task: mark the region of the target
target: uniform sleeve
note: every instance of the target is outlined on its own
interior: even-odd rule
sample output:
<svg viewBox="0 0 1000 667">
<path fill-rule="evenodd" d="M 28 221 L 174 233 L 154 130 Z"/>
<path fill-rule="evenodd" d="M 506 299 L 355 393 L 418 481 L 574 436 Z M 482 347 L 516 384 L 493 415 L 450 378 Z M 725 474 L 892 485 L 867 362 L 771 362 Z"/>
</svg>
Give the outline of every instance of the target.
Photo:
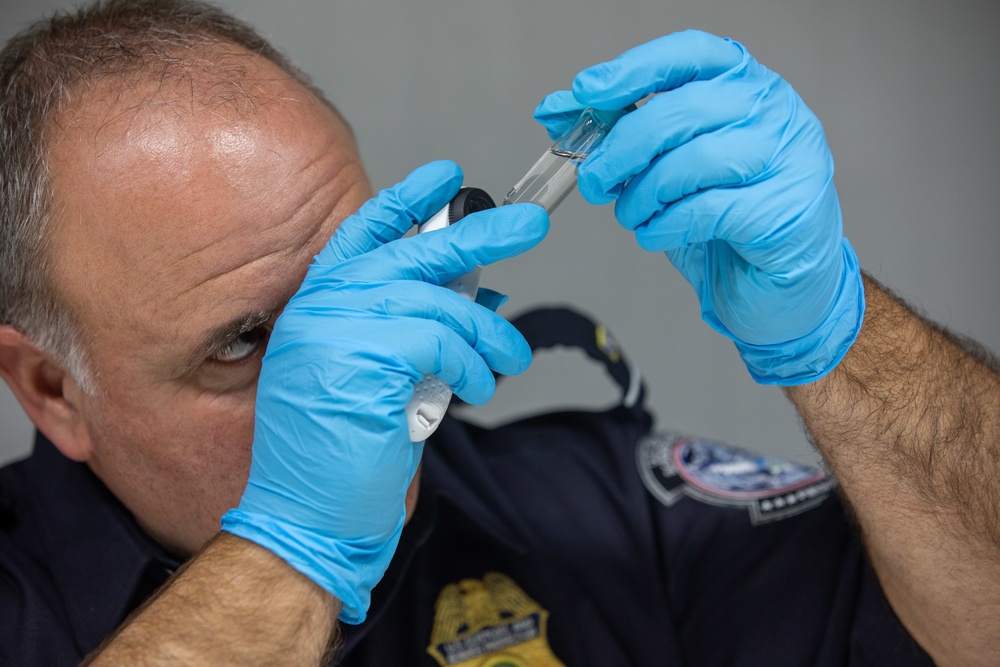
<svg viewBox="0 0 1000 667">
<path fill-rule="evenodd" d="M 723 444 L 682 436 L 658 434 L 639 442 L 636 458 L 637 471 L 651 507 L 652 530 L 661 544 L 663 577 L 676 621 L 683 656 L 688 664 L 793 665 L 899 665 L 933 665 L 900 624 L 885 599 L 854 528 L 848 522 L 833 479 L 821 469 L 760 455 Z"/>
</svg>

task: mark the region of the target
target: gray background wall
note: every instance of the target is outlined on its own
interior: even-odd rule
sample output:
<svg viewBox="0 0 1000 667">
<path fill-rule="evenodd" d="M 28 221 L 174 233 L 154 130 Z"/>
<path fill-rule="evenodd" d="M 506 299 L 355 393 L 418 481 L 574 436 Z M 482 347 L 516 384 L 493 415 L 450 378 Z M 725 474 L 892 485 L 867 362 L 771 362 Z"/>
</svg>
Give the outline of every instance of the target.
<svg viewBox="0 0 1000 667">
<path fill-rule="evenodd" d="M 366 0 L 362 2 L 231 0 L 221 3 L 256 25 L 318 81 L 354 125 L 371 179 L 377 188 L 392 184 L 426 160 L 450 157 L 464 166 L 468 181 L 500 197 L 549 144 L 544 132 L 531 120 L 531 111 L 544 93 L 568 86 L 575 72 L 661 34 L 694 26 L 742 41 L 762 62 L 788 79 L 823 121 L 835 158 L 846 229 L 866 268 L 940 322 L 1000 350 L 998 188 L 1000 144 L 999 7 L 993 0 L 615 0 L 426 0 Z M 533 304 L 567 302 L 585 308 L 607 322 L 648 381 L 652 405 L 662 425 L 805 460 L 815 457 L 779 390 L 754 385 L 731 346 L 701 322 L 692 292 L 662 256 L 643 253 L 612 219 L 610 207 L 592 208 L 574 193 L 554 215 L 551 236 L 534 253 L 488 269 L 485 283 L 512 296 L 508 314 Z M 472 416 L 488 422 L 546 406 L 609 403 L 614 394 L 598 370 L 570 353 L 541 356 L 526 377 L 502 385 L 494 404 Z M 0 392 L 0 460 L 19 455 L 28 448 L 31 428 L 5 387 Z M 0 0 L 0 38 L 5 39 L 38 15 L 70 4 L 53 0 Z"/>
</svg>

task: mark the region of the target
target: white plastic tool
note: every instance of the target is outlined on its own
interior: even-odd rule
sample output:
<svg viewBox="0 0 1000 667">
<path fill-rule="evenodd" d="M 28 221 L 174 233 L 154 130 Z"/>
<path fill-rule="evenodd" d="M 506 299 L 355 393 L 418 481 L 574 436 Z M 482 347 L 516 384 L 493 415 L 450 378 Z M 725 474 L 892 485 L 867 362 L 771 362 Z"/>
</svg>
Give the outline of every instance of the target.
<svg viewBox="0 0 1000 667">
<path fill-rule="evenodd" d="M 448 385 L 432 375 L 426 375 L 415 385 L 414 394 L 405 409 L 411 441 L 416 442 L 424 441 L 437 429 L 447 410 L 452 396 L 452 390 Z M 425 233 L 441 229 L 457 222 L 467 214 L 495 207 L 495 203 L 485 191 L 475 188 L 462 188 L 453 200 L 443 209 L 419 226 L 418 233 Z M 474 270 L 443 285 L 474 301 L 478 290 L 481 268 L 477 266 Z"/>
</svg>

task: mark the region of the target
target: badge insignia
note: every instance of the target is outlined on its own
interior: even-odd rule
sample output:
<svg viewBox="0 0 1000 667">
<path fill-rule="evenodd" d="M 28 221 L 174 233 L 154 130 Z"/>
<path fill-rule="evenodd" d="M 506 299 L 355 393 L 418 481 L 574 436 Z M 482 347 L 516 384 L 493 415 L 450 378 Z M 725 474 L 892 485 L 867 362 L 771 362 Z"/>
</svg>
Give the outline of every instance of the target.
<svg viewBox="0 0 1000 667">
<path fill-rule="evenodd" d="M 548 612 L 521 590 L 513 580 L 502 573 L 489 572 L 481 580 L 465 579 L 456 584 L 447 584 L 436 600 L 434 623 L 428 652 L 443 667 L 564 667 L 563 663 L 552 653 L 547 641 L 547 626 Z"/>
<path fill-rule="evenodd" d="M 617 363 L 621 358 L 621 346 L 608 328 L 603 325 L 598 325 L 595 331 L 595 340 L 598 347 L 612 363 Z"/>
<path fill-rule="evenodd" d="M 710 504 L 725 506 L 746 507 L 754 525 L 794 515 L 819 505 L 836 485 L 834 478 L 825 470 L 707 440 L 668 434 L 653 434 L 640 442 L 637 451 L 637 463 L 642 480 L 649 492 L 669 507 L 685 496 Z"/>
</svg>

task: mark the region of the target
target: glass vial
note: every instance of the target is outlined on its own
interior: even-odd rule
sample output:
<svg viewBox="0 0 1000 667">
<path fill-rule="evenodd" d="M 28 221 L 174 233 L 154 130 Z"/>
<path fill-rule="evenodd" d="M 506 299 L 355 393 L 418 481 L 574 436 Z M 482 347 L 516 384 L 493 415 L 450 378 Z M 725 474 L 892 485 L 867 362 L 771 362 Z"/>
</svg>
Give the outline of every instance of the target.
<svg viewBox="0 0 1000 667">
<path fill-rule="evenodd" d="M 633 107 L 623 110 L 609 111 L 590 108 L 585 109 L 578 120 L 549 148 L 507 194 L 502 205 L 529 202 L 543 207 L 550 215 L 575 186 L 577 168 L 608 134 L 615 123 Z"/>
</svg>

